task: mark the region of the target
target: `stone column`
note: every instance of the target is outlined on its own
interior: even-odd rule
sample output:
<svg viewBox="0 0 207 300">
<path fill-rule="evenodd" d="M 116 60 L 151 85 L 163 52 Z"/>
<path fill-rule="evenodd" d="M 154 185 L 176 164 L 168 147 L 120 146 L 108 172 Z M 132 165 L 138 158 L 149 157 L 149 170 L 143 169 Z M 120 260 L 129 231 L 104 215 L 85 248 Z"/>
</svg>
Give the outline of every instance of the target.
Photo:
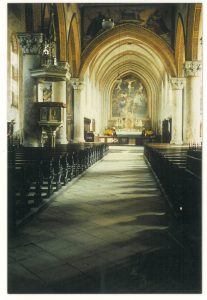
<svg viewBox="0 0 207 300">
<path fill-rule="evenodd" d="M 184 85 L 184 78 L 172 78 L 170 79 L 171 87 L 173 92 L 172 103 L 172 133 L 171 144 L 182 144 L 182 97 L 182 92 Z"/>
<path fill-rule="evenodd" d="M 35 80 L 31 76 L 30 69 L 39 67 L 40 63 L 40 53 L 43 40 L 43 33 L 18 33 L 18 37 L 21 48 L 22 46 L 23 58 L 23 95 L 24 99 L 23 108 L 23 142 L 24 146 L 40 146 L 40 137 L 41 131 L 38 125 L 37 120 L 37 112 L 34 104 L 37 100 L 37 90 Z"/>
<path fill-rule="evenodd" d="M 200 78 L 201 65 L 201 61 L 186 61 L 184 65 L 184 69 L 186 78 L 186 96 L 185 107 L 184 130 L 184 142 L 187 143 L 199 143 L 200 141 L 200 84 L 201 76 Z"/>
<path fill-rule="evenodd" d="M 58 65 L 59 67 L 63 68 L 67 71 L 65 76 L 65 80 L 63 81 L 52 82 L 53 88 L 53 96 L 52 101 L 57 102 L 61 102 L 65 104 L 67 104 L 66 97 L 66 82 L 71 79 L 70 67 L 68 63 L 66 62 L 59 62 Z M 56 143 L 59 144 L 66 144 L 68 143 L 66 130 L 67 124 L 66 125 L 67 113 L 65 108 L 63 111 L 63 124 L 59 129 L 57 132 L 56 137 Z"/>
<path fill-rule="evenodd" d="M 79 143 L 84 142 L 84 121 L 83 104 L 81 100 L 81 91 L 83 87 L 83 82 L 81 82 L 79 78 L 71 78 L 71 83 L 73 87 L 74 91 L 74 141 L 75 143 Z"/>
<path fill-rule="evenodd" d="M 53 90 L 54 92 L 53 97 L 53 101 L 58 102 L 62 102 L 66 104 L 66 81 L 61 81 L 59 82 L 54 82 L 53 85 Z M 57 132 L 56 143 L 59 144 L 67 144 L 68 142 L 66 136 L 66 109 L 64 109 L 63 112 L 63 125 L 61 126 Z"/>
</svg>

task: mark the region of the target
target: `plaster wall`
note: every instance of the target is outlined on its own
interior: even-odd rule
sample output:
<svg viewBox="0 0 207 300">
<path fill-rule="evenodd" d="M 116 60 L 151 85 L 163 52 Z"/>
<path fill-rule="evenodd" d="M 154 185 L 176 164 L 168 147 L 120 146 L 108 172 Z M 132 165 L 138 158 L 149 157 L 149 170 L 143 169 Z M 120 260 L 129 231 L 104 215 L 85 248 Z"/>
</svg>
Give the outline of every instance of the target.
<svg viewBox="0 0 207 300">
<path fill-rule="evenodd" d="M 101 114 L 103 113 L 101 110 L 102 104 L 101 106 L 102 100 L 102 98 L 98 82 L 95 81 L 95 77 L 93 74 L 90 78 L 89 76 L 89 72 L 87 72 L 84 78 L 84 88 L 82 101 L 85 103 L 83 103 L 84 111 L 84 117 L 95 121 L 96 126 L 96 130 L 95 130 L 97 134 L 100 134 L 101 120 Z"/>
<path fill-rule="evenodd" d="M 20 131 L 23 127 L 23 75 L 21 71 L 23 67 L 23 59 L 20 45 L 19 48 L 19 70 L 18 74 L 19 78 L 18 94 L 18 107 L 12 106 L 12 101 L 11 78 L 11 36 L 17 32 L 21 32 L 25 31 L 25 14 L 24 5 L 19 4 L 14 6 L 14 4 L 10 5 L 8 3 L 8 27 L 7 50 L 7 121 L 15 120 L 14 128 L 14 132 Z"/>
</svg>

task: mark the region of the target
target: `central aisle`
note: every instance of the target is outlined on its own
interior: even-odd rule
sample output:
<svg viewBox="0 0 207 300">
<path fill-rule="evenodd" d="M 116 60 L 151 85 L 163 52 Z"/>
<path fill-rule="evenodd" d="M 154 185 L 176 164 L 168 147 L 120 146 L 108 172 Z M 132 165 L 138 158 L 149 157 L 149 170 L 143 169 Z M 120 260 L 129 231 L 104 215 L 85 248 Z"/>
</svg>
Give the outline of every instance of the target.
<svg viewBox="0 0 207 300">
<path fill-rule="evenodd" d="M 169 231 L 169 221 L 164 200 L 152 174 L 144 159 L 142 147 L 118 146 L 112 146 L 108 155 L 95 165 L 88 169 L 80 179 L 70 184 L 55 196 L 55 200 L 19 232 L 18 236 L 9 242 L 9 292 L 18 293 L 132 293 L 175 292 L 183 288 L 179 284 L 182 274 L 182 269 L 180 265 L 181 249 L 176 243 Z"/>
</svg>

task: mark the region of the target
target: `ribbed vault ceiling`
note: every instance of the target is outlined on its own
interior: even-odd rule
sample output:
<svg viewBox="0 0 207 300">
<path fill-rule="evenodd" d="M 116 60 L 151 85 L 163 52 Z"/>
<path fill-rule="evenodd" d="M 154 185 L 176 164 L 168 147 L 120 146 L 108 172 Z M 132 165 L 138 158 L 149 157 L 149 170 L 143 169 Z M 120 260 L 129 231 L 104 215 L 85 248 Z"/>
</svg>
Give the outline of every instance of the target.
<svg viewBox="0 0 207 300">
<path fill-rule="evenodd" d="M 104 101 L 108 102 L 110 98 L 111 92 L 116 83 L 117 78 L 130 74 L 136 75 L 141 80 L 145 87 L 148 95 L 149 107 L 149 112 L 152 117 L 155 113 L 155 108 L 158 103 L 163 82 L 168 76 L 176 76 L 176 71 L 174 57 L 174 53 L 167 43 L 158 36 L 147 29 L 130 24 L 123 25 L 117 26 L 114 29 L 106 31 L 91 42 L 88 47 L 84 50 L 82 57 L 81 76 L 84 80 L 84 74 L 87 74 L 94 84 L 98 87 Z"/>
<path fill-rule="evenodd" d="M 95 78 L 96 82 L 102 91 L 102 89 L 110 91 L 118 76 L 122 76 L 128 73 L 136 74 L 145 84 L 147 89 L 153 89 L 155 93 L 159 89 L 166 74 L 174 76 L 176 75 L 173 52 L 167 43 L 158 36 L 147 29 L 130 24 L 126 24 L 124 25 L 116 26 L 114 29 L 106 31 L 92 42 L 84 52 L 82 56 L 82 77 L 84 77 L 84 73 L 87 69 L 90 78 Z"/>
<path fill-rule="evenodd" d="M 136 41 L 131 40 L 127 39 L 123 39 L 117 42 L 116 42 L 111 45 L 107 45 L 97 53 L 90 65 L 90 74 L 96 73 L 96 78 L 101 85 L 110 79 L 112 80 L 117 79 L 113 77 L 117 77 L 123 73 L 125 68 L 126 62 L 129 69 L 130 67 L 129 71 L 134 72 L 139 71 L 137 70 L 142 69 L 142 74 L 144 72 L 149 73 L 153 73 L 154 77 L 159 85 L 165 70 L 164 66 L 161 61 L 159 57 L 155 55 L 152 50 L 148 48 L 144 45 L 137 44 Z"/>
</svg>

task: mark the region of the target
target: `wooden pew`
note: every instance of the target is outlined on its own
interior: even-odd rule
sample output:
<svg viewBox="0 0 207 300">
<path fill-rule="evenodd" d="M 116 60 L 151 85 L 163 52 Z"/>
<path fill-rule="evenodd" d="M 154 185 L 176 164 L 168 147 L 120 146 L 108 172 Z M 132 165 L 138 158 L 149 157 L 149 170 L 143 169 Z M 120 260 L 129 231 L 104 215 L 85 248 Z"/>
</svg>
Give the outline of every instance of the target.
<svg viewBox="0 0 207 300">
<path fill-rule="evenodd" d="M 82 145 L 75 144 L 59 145 L 55 148 L 42 148 L 38 147 L 34 148 L 28 147 L 22 147 L 13 149 L 9 151 L 8 160 L 8 190 L 9 206 L 8 204 L 10 224 L 9 227 L 13 230 L 16 226 L 18 222 L 25 218 L 32 208 L 37 208 L 42 205 L 45 199 L 51 196 L 56 191 L 60 189 L 62 185 L 66 185 L 70 181 L 76 176 L 80 174 L 102 157 L 107 154 L 108 149 L 108 145 L 91 143 L 81 144 Z"/>
<path fill-rule="evenodd" d="M 201 210 L 201 196 L 202 198 L 201 189 L 201 179 L 202 175 L 201 170 L 202 163 L 201 162 L 202 151 L 194 149 L 194 150 L 184 147 L 180 149 L 175 147 L 170 148 L 166 148 L 154 145 L 152 146 L 146 144 L 144 152 L 147 159 L 159 180 L 162 187 L 167 195 L 172 213 L 177 218 L 179 217 L 187 238 L 192 240 L 192 238 L 195 240 L 201 238 L 201 221 L 202 217 Z"/>
<path fill-rule="evenodd" d="M 145 155 L 152 167 L 167 195 L 168 195 L 169 203 L 170 207 L 173 209 L 175 214 L 179 215 L 182 208 L 183 203 L 182 199 L 183 191 L 183 180 L 184 172 L 186 168 L 186 159 L 187 149 L 183 148 L 158 148 L 160 147 L 145 145 Z"/>
<path fill-rule="evenodd" d="M 10 219 L 9 228 L 14 228 L 17 221 L 24 218 L 25 215 L 30 211 L 31 207 L 38 207 L 42 201 L 40 188 L 41 186 L 41 160 L 38 164 L 37 161 L 31 160 L 15 160 L 15 153 L 9 153 L 8 172 L 8 206 L 8 210 L 10 215 Z"/>
</svg>

